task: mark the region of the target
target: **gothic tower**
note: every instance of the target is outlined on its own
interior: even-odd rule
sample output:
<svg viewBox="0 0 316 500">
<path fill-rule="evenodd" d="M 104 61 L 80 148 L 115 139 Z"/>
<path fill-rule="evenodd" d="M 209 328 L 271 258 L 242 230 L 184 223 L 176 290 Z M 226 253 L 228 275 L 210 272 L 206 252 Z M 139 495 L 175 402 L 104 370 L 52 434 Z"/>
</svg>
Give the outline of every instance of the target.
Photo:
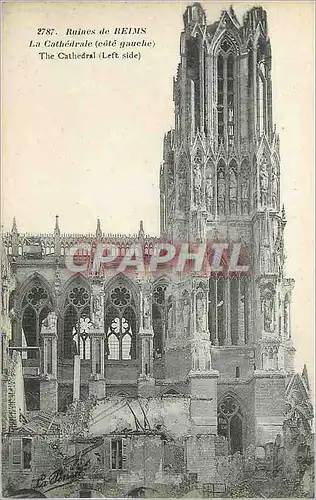
<svg viewBox="0 0 316 500">
<path fill-rule="evenodd" d="M 207 24 L 205 12 L 199 3 L 187 7 L 184 16 L 184 28 L 180 40 L 180 59 L 173 85 L 175 128 L 165 135 L 163 158 L 160 174 L 161 234 L 171 240 L 192 242 L 225 241 L 229 247 L 234 243 L 241 243 L 245 247 L 250 266 L 249 276 L 213 274 L 201 287 L 208 291 L 207 318 L 208 339 L 211 345 L 212 369 L 218 371 L 217 394 L 211 396 L 218 399 L 218 433 L 227 436 L 231 451 L 241 449 L 255 438 L 263 441 L 270 439 L 282 430 L 286 381 L 293 372 L 294 349 L 291 341 L 290 308 L 293 280 L 284 277 L 283 233 L 286 222 L 284 209 L 280 207 L 280 163 L 279 140 L 273 121 L 272 110 L 271 52 L 266 13 L 260 6 L 247 11 L 241 25 L 232 8 L 222 13 L 219 21 Z M 240 429 L 223 409 L 230 401 L 239 408 L 242 415 L 251 415 L 247 425 Z M 192 283 L 193 317 L 197 309 L 196 298 L 199 292 Z"/>
</svg>

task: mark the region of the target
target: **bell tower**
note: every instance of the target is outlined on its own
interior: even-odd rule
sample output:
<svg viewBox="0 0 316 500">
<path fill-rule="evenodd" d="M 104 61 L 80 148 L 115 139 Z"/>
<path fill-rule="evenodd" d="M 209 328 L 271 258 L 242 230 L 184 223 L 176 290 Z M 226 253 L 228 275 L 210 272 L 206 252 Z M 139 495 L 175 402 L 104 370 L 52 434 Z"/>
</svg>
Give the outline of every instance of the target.
<svg viewBox="0 0 316 500">
<path fill-rule="evenodd" d="M 293 280 L 284 277 L 284 230 L 286 223 L 285 212 L 280 203 L 280 161 L 279 138 L 273 123 L 272 108 L 271 51 L 266 12 L 260 7 L 254 7 L 245 14 L 241 23 L 237 18 L 232 7 L 222 12 L 219 20 L 207 24 L 205 12 L 199 3 L 187 7 L 184 16 L 184 28 L 180 38 L 180 61 L 173 83 L 175 127 L 165 135 L 163 158 L 160 172 L 161 232 L 163 236 L 174 241 L 197 242 L 226 242 L 229 249 L 235 242 L 243 245 L 249 264 L 248 276 L 215 273 L 207 278 L 208 299 L 207 306 L 208 339 L 211 344 L 212 369 L 219 371 L 218 398 L 225 389 L 221 384 L 232 379 L 236 398 L 242 397 L 243 385 L 250 387 L 254 397 L 247 411 L 252 413 L 256 431 L 262 436 L 281 431 L 283 406 L 276 407 L 274 400 L 284 398 L 286 380 L 293 372 L 293 348 L 290 332 L 290 308 Z M 261 404 L 260 393 L 267 393 L 266 404 Z M 267 391 L 272 382 L 276 388 L 277 394 Z M 278 423 L 273 430 L 270 424 L 271 417 Z"/>
</svg>

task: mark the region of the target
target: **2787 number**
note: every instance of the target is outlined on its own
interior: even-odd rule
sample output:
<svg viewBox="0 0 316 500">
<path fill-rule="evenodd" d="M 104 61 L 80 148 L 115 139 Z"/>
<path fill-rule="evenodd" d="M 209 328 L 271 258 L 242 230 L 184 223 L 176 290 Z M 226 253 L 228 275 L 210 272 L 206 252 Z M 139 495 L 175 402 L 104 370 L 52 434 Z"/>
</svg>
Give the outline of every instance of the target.
<svg viewBox="0 0 316 500">
<path fill-rule="evenodd" d="M 38 28 L 37 33 L 37 35 L 52 35 L 55 31 L 55 29 L 53 28 Z"/>
</svg>

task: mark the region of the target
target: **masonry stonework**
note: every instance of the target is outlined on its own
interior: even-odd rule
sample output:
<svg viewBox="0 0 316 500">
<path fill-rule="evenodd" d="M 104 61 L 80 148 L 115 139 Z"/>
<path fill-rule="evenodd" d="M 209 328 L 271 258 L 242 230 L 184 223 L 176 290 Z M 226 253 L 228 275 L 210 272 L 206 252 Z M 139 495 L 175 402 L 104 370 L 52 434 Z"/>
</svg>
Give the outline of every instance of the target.
<svg viewBox="0 0 316 500">
<path fill-rule="evenodd" d="M 15 219 L 11 232 L 2 237 L 10 278 L 4 315 L 9 319 L 9 341 L 5 350 L 8 367 L 3 378 L 3 406 L 5 414 L 3 430 L 4 471 L 11 489 L 31 488 L 51 496 L 83 495 L 93 491 L 105 496 L 123 496 L 140 488 L 168 493 L 176 486 L 190 489 L 220 482 L 217 465 L 218 457 L 243 454 L 252 446 L 255 456 L 282 441 L 285 430 L 299 420 L 304 437 L 309 434 L 312 416 L 307 371 L 300 376 L 294 373 L 293 360 L 295 350 L 291 339 L 291 295 L 294 282 L 284 276 L 284 233 L 286 215 L 280 199 L 280 147 L 272 112 L 271 51 L 266 12 L 260 7 L 251 8 L 240 23 L 231 7 L 214 23 L 208 24 L 202 6 L 197 3 L 186 8 L 180 42 L 180 61 L 173 83 L 175 127 L 164 136 L 163 159 L 160 170 L 160 237 L 145 236 L 142 222 L 136 236 L 103 234 L 98 220 L 95 235 L 61 234 L 59 216 L 52 234 L 20 235 Z M 84 244 L 93 249 L 99 244 L 115 244 L 121 257 L 140 248 L 146 259 L 154 254 L 156 245 L 168 242 L 244 244 L 249 272 L 176 273 L 157 276 L 117 273 L 72 272 L 67 264 L 72 249 Z M 58 468 L 65 474 L 72 470 L 72 479 L 68 485 Z"/>
</svg>

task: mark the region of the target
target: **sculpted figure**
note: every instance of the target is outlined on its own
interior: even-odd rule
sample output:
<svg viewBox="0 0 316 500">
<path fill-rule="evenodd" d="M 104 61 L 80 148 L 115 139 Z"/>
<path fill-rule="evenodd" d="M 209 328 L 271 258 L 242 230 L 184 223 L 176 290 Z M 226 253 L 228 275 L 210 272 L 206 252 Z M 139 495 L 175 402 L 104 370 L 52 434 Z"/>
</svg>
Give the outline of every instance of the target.
<svg viewBox="0 0 316 500">
<path fill-rule="evenodd" d="M 248 179 L 244 176 L 242 180 L 241 189 L 242 208 L 242 212 L 245 213 L 249 213 L 249 183 Z"/>
<path fill-rule="evenodd" d="M 190 324 L 190 303 L 188 298 L 186 299 L 185 299 L 183 304 L 182 315 L 183 327 L 185 332 L 188 333 L 189 328 Z"/>
<path fill-rule="evenodd" d="M 205 300 L 204 296 L 202 292 L 201 292 L 197 294 L 196 309 L 197 329 L 200 333 L 201 332 L 206 330 L 206 313 Z"/>
<path fill-rule="evenodd" d="M 230 200 L 236 200 L 237 198 L 237 185 L 236 176 L 234 171 L 232 171 L 230 175 L 230 179 L 229 192 Z"/>
<path fill-rule="evenodd" d="M 266 332 L 271 332 L 274 330 L 273 325 L 273 310 L 274 306 L 273 301 L 273 297 L 268 297 L 264 299 L 263 304 L 264 325 L 264 328 Z"/>
<path fill-rule="evenodd" d="M 211 177 L 208 177 L 206 180 L 206 207 L 209 212 L 212 212 L 213 192 L 212 181 Z"/>
<path fill-rule="evenodd" d="M 50 312 L 46 318 L 42 321 L 42 326 L 46 327 L 44 328 L 51 331 L 53 330 L 56 330 L 57 322 L 57 316 L 55 312 Z"/>
<path fill-rule="evenodd" d="M 92 301 L 93 317 L 93 322 L 97 328 L 102 326 L 103 318 L 103 300 L 102 296 L 98 294 L 99 295 L 93 295 Z"/>
<path fill-rule="evenodd" d="M 272 187 L 272 205 L 275 209 L 277 205 L 278 181 L 275 169 L 273 170 L 272 173 L 272 177 L 271 181 Z"/>
<path fill-rule="evenodd" d="M 199 165 L 196 164 L 194 168 L 194 201 L 196 205 L 200 204 L 201 200 L 201 190 L 202 180 L 201 173 Z"/>
<path fill-rule="evenodd" d="M 147 296 L 144 296 L 143 301 L 143 326 L 146 330 L 147 329 L 150 327 L 150 311 L 149 300 Z"/>
<path fill-rule="evenodd" d="M 218 200 L 218 209 L 219 213 L 223 214 L 225 211 L 225 179 L 223 171 L 220 171 L 218 175 L 218 181 L 217 179 L 218 187 L 218 194 L 217 192 Z"/>
<path fill-rule="evenodd" d="M 263 158 L 260 171 L 260 183 L 261 199 L 261 203 L 264 204 L 267 202 L 267 196 L 269 181 L 268 177 L 267 160 L 266 158 Z"/>
<path fill-rule="evenodd" d="M 237 203 L 237 186 L 236 175 L 234 171 L 232 171 L 230 175 L 229 192 L 229 198 L 230 212 L 232 213 L 236 213 Z"/>
</svg>

